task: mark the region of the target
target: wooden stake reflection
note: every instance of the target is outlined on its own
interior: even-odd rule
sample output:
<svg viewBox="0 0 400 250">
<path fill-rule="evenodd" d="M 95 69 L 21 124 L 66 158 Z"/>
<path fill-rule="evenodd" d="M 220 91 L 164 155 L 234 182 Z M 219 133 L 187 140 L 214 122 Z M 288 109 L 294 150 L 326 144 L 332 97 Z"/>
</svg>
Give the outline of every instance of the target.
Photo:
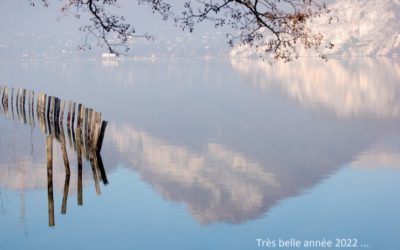
<svg viewBox="0 0 400 250">
<path fill-rule="evenodd" d="M 55 96 L 48 96 L 41 92 L 37 93 L 35 101 L 35 93 L 31 90 L 20 88 L 11 88 L 9 89 L 5 86 L 0 86 L 0 115 L 13 119 L 25 124 L 29 123 L 32 129 L 35 127 L 35 107 L 38 127 L 46 135 L 47 173 L 48 209 L 48 223 L 50 227 L 55 226 L 54 205 L 53 168 L 53 140 L 60 142 L 62 155 L 65 169 L 65 177 L 63 195 L 61 207 L 61 213 L 66 215 L 67 209 L 67 202 L 71 175 L 70 164 L 67 152 L 67 146 L 63 123 L 64 119 L 64 112 L 68 109 L 66 114 L 68 138 L 70 147 L 74 149 L 77 155 L 78 172 L 77 175 L 77 201 L 79 206 L 83 205 L 83 168 L 82 157 L 85 157 L 90 162 L 92 170 L 94 182 L 97 194 L 101 194 L 100 186 L 102 181 L 104 185 L 108 184 L 107 178 L 102 159 L 100 153 L 107 124 L 107 121 L 103 121 L 101 113 L 71 101 L 67 103 Z M 14 108 L 16 108 L 15 117 L 14 116 Z"/>
<path fill-rule="evenodd" d="M 67 210 L 67 202 L 69 189 L 70 173 L 70 169 L 69 162 L 67 154 L 66 144 L 65 139 L 64 130 L 61 126 L 60 137 L 60 141 L 63 158 L 65 169 L 66 174 L 65 175 L 65 179 L 63 196 L 61 212 L 63 214 L 65 214 Z"/>
<path fill-rule="evenodd" d="M 53 187 L 53 147 L 52 136 L 48 135 L 46 139 L 47 151 L 47 173 L 48 193 L 48 208 L 49 222 L 49 226 L 55 226 L 54 212 L 54 208 Z"/>
<path fill-rule="evenodd" d="M 83 200 L 82 181 L 82 152 L 81 143 L 82 139 L 81 130 L 79 127 L 76 130 L 76 135 L 77 152 L 78 170 L 78 205 L 83 205 Z"/>
</svg>

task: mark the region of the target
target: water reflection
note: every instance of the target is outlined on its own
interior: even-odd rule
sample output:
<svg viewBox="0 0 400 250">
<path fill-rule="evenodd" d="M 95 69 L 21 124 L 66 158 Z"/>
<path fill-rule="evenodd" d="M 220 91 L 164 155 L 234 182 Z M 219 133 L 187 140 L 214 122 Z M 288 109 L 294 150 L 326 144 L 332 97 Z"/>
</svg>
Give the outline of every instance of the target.
<svg viewBox="0 0 400 250">
<path fill-rule="evenodd" d="M 267 91 L 274 87 L 280 88 L 289 96 L 297 100 L 303 105 L 310 107 L 319 106 L 325 107 L 333 111 L 338 115 L 343 117 L 372 116 L 393 117 L 399 115 L 400 109 L 400 65 L 397 61 L 387 58 L 352 58 L 345 60 L 330 59 L 327 63 L 322 63 L 317 60 L 299 60 L 291 64 L 271 65 L 266 62 L 251 60 L 244 62 L 243 61 L 231 60 L 232 66 L 240 72 L 252 78 L 249 82 L 262 91 Z"/>
<path fill-rule="evenodd" d="M 70 161 L 67 150 L 67 146 L 64 129 L 64 110 L 67 102 L 53 96 L 48 96 L 43 93 L 36 94 L 36 113 L 35 110 L 35 93 L 30 90 L 19 88 L 9 90 L 8 86 L 2 86 L 0 94 L 1 100 L 0 107 L 3 117 L 11 121 L 18 121 L 23 124 L 30 126 L 32 130 L 35 126 L 35 112 L 41 132 L 46 136 L 46 144 L 42 147 L 46 149 L 47 161 L 47 184 L 48 204 L 49 226 L 55 226 L 54 207 L 53 162 L 59 161 L 53 157 L 53 141 L 57 142 L 60 146 L 65 173 L 62 203 L 61 206 L 61 214 L 67 214 L 67 203 L 70 186 L 70 178 L 71 174 Z M 108 184 L 107 177 L 100 152 L 102 147 L 105 132 L 108 122 L 101 119 L 102 114 L 84 106 L 78 103 L 76 114 L 76 103 L 71 101 L 68 104 L 67 121 L 66 130 L 67 128 L 70 148 L 70 156 L 76 150 L 76 155 L 78 170 L 77 193 L 78 201 L 78 205 L 83 205 L 83 194 L 82 155 L 92 165 L 92 172 L 97 194 L 101 195 L 99 181 L 102 181 L 104 185 Z M 0 183 L 10 189 L 19 189 L 22 195 L 24 191 L 37 187 L 36 181 L 41 182 L 42 180 L 40 173 L 46 164 L 35 162 L 44 157 L 39 155 L 38 159 L 33 156 L 34 147 L 32 143 L 31 157 L 23 154 L 21 158 L 16 156 L 17 152 L 24 150 L 15 146 L 15 137 L 8 142 L 12 147 L 12 157 L 3 160 L 0 164 L 0 175 L 9 177 L 18 176 L 18 179 L 8 178 L 4 183 L 4 180 Z M 22 215 L 25 209 L 23 204 Z M 21 203 L 24 203 L 24 199 L 21 199 Z M 77 121 L 75 126 L 75 116 Z"/>
<path fill-rule="evenodd" d="M 237 223 L 261 214 L 269 199 L 274 199 L 274 193 L 285 188 L 276 178 L 275 174 L 262 167 L 257 162 L 227 148 L 223 145 L 215 143 L 209 143 L 201 153 L 195 153 L 183 147 L 173 145 L 169 145 L 165 142 L 146 133 L 138 130 L 126 124 L 111 126 L 109 133 L 118 150 L 121 154 L 122 159 L 128 162 L 135 170 L 139 171 L 143 179 L 150 184 L 167 199 L 187 203 L 190 211 L 197 220 L 204 224 L 221 221 Z M 266 194 L 264 190 L 268 190 L 271 195 Z"/>
<path fill-rule="evenodd" d="M 191 215 L 202 224 L 221 222 L 240 223 L 263 216 L 285 199 L 299 195 L 323 181 L 348 164 L 353 165 L 354 157 L 362 156 L 373 157 L 373 148 L 377 145 L 387 145 L 386 149 L 397 153 L 397 143 L 387 142 L 387 138 L 399 138 L 397 105 L 400 107 L 400 92 L 398 64 L 383 60 L 384 70 L 381 70 L 381 61 L 375 60 L 344 62 L 333 60 L 324 65 L 300 61 L 298 68 L 291 65 L 271 65 L 258 62 L 231 62 L 247 78 L 240 83 L 248 82 L 264 92 L 264 96 L 271 104 L 258 100 L 254 108 L 243 109 L 244 103 L 231 103 L 233 110 L 240 110 L 245 118 L 231 117 L 229 111 L 221 110 L 219 106 L 206 103 L 201 111 L 206 110 L 208 117 L 217 118 L 216 127 L 210 118 L 208 125 L 213 132 L 223 130 L 223 136 L 217 137 L 196 147 L 187 145 L 187 141 L 179 132 L 175 133 L 172 140 L 149 132 L 145 126 L 142 130 L 131 123 L 113 122 L 109 129 L 109 139 L 119 153 L 118 158 L 127 162 L 129 167 L 140 173 L 142 178 L 167 200 L 186 204 Z M 295 105 L 291 106 L 272 103 L 275 88 L 282 89 L 287 97 L 297 99 L 306 109 L 300 109 Z M 185 117 L 191 117 L 190 109 L 187 113 L 173 115 Z M 227 85 L 223 95 L 230 96 L 229 88 Z M 314 110 L 332 111 L 322 115 Z M 198 131 L 193 128 L 191 136 Z M 155 123 L 164 121 L 150 120 Z M 198 110 L 196 106 L 191 108 Z"/>
<path fill-rule="evenodd" d="M 241 223 L 262 217 L 278 206 L 282 200 L 298 196 L 313 188 L 348 165 L 363 169 L 369 166 L 394 165 L 398 158 L 400 135 L 398 131 L 400 101 L 399 64 L 393 61 L 364 59 L 347 61 L 331 60 L 327 63 L 308 61 L 299 61 L 295 64 L 271 65 L 256 61 L 209 62 L 196 64 L 159 62 L 120 62 L 114 67 L 83 62 L 85 67 L 66 67 L 64 75 L 68 82 L 82 86 L 87 92 L 94 87 L 104 90 L 88 99 L 101 105 L 104 101 L 104 93 L 114 101 L 103 105 L 114 121 L 107 127 L 107 137 L 104 142 L 109 147 L 103 152 L 104 158 L 116 162 L 108 170 L 122 162 L 132 173 L 136 173 L 159 194 L 167 200 L 185 204 L 196 221 L 203 225 L 220 222 Z M 93 131 L 101 130 L 99 119 L 94 111 L 73 103 L 46 97 L 42 93 L 37 95 L 38 103 L 34 120 L 33 113 L 19 109 L 14 105 L 3 106 L 5 117 L 13 117 L 30 126 L 37 126 L 61 146 L 58 151 L 54 150 L 54 161 L 63 162 L 63 169 L 58 169 L 53 165 L 53 175 L 48 175 L 53 181 L 54 190 L 63 194 L 61 212 L 66 213 L 68 196 L 73 188 L 78 204 L 83 204 L 83 191 L 85 184 L 85 160 L 89 164 L 96 192 L 100 194 L 101 182 L 108 183 L 101 156 L 97 157 L 89 145 L 103 145 L 89 140 Z M 44 176 L 40 171 L 45 171 L 46 162 L 20 157 L 18 165 L 30 165 L 17 173 L 36 174 L 31 166 Z M 61 120 L 65 109 L 67 118 L 65 136 L 63 126 L 57 127 L 56 116 Z M 1 184 L 18 190 L 19 186 L 9 178 Z M 0 176 L 8 176 L 4 169 L 10 169 L 2 163 Z M 33 188 L 33 184 L 26 180 L 22 189 Z M 14 100 L 25 94 L 15 89 Z M 94 74 L 82 74 L 81 68 L 86 68 Z M 99 125 L 89 132 L 92 122 Z M 77 184 L 73 183 L 71 176 L 77 176 Z M 57 68 L 53 68 L 53 72 L 62 72 Z M 46 155 L 43 147 L 41 154 Z M 112 214 L 103 216 L 119 216 Z"/>
</svg>

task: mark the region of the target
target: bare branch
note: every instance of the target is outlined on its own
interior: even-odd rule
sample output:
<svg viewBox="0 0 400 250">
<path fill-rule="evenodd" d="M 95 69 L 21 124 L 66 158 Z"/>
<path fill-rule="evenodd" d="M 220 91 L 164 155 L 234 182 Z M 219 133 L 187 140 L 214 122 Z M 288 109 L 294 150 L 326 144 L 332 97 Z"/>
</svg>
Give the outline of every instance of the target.
<svg viewBox="0 0 400 250">
<path fill-rule="evenodd" d="M 325 16 L 331 21 L 330 10 L 318 0 L 187 0 L 184 4 L 184 11 L 176 16 L 171 10 L 171 6 L 167 0 L 136 0 L 139 5 L 146 5 L 151 7 L 154 13 L 160 14 L 163 20 L 173 17 L 177 25 L 183 29 L 192 32 L 197 24 L 204 21 L 212 21 L 216 28 L 226 26 L 230 27 L 237 31 L 235 35 L 227 34 L 229 44 L 233 45 L 237 43 L 247 45 L 263 52 L 263 56 L 271 55 L 276 59 L 288 61 L 299 56 L 299 46 L 304 48 L 318 50 L 324 43 L 326 48 L 332 48 L 333 44 L 325 40 L 322 34 L 309 29 L 308 22 L 316 17 Z M 96 38 L 100 46 L 105 46 L 110 53 L 121 54 L 121 49 L 126 52 L 129 48 L 127 43 L 130 38 L 137 37 L 144 37 L 149 39 L 150 35 L 136 35 L 133 26 L 127 22 L 122 15 L 110 14 L 109 7 L 117 7 L 118 0 L 64 0 L 63 13 L 67 13 L 73 9 L 78 14 L 74 15 L 79 18 L 81 12 L 89 13 L 90 23 L 81 27 L 81 31 L 86 33 L 85 43 L 81 48 L 86 48 L 89 35 Z M 44 6 L 48 6 L 50 0 L 36 0 L 41 2 Z M 33 6 L 34 0 L 29 0 Z M 320 53 L 320 57 L 326 57 Z"/>
</svg>

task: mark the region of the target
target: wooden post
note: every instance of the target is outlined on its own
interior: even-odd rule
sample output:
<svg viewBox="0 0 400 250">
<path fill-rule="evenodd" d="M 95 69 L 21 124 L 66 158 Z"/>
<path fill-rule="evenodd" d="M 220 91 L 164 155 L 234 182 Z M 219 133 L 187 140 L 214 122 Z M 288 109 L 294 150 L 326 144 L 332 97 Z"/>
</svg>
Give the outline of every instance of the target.
<svg viewBox="0 0 400 250">
<path fill-rule="evenodd" d="M 51 120 L 50 119 L 50 111 L 51 107 L 50 109 L 51 103 L 51 96 L 48 96 L 47 101 L 47 121 Z"/>
<path fill-rule="evenodd" d="M 86 149 L 84 144 L 83 133 L 83 119 L 84 111 L 85 107 L 81 104 L 78 105 L 77 122 L 77 129 L 79 126 L 81 133 L 81 141 L 82 155 L 85 155 Z"/>
<path fill-rule="evenodd" d="M 95 112 L 94 130 L 93 132 L 92 141 L 93 149 L 96 150 L 97 150 L 97 144 L 100 131 L 101 125 L 101 117 L 103 115 L 99 112 Z"/>
<path fill-rule="evenodd" d="M 31 112 L 33 120 L 33 126 L 35 126 L 35 122 L 34 119 L 35 121 L 34 110 L 34 106 L 35 92 L 33 91 L 30 93 L 32 94 L 31 101 Z"/>
<path fill-rule="evenodd" d="M 97 112 L 93 111 L 90 119 L 90 135 L 89 139 L 91 147 L 93 148 L 94 144 L 93 146 L 93 139 L 95 130 L 94 126 L 95 128 L 95 117 L 96 113 Z"/>
<path fill-rule="evenodd" d="M 78 171 L 78 193 L 77 197 L 78 201 L 78 205 L 83 205 L 83 200 L 82 181 L 82 158 L 81 139 L 82 135 L 81 134 L 81 128 L 78 127 L 76 130 L 76 135 L 77 135 L 76 139 L 77 149 L 77 153 Z"/>
<path fill-rule="evenodd" d="M 41 101 L 42 93 L 40 92 L 39 91 L 36 105 L 36 109 L 38 118 L 40 117 L 40 112 L 41 108 L 40 104 L 41 106 Z"/>
<path fill-rule="evenodd" d="M 72 150 L 73 147 L 72 140 L 71 131 L 70 127 L 67 126 L 67 131 L 68 137 L 69 145 Z"/>
<path fill-rule="evenodd" d="M 17 118 L 20 118 L 19 107 L 19 96 L 20 90 L 21 89 L 17 88 L 16 101 L 15 106 L 17 113 Z"/>
<path fill-rule="evenodd" d="M 60 122 L 61 126 L 63 125 L 64 115 L 65 103 L 66 102 L 62 100 L 61 103 L 61 109 Z"/>
<path fill-rule="evenodd" d="M 47 172 L 48 192 L 48 205 L 49 225 L 50 227 L 55 226 L 54 212 L 54 208 L 53 187 L 53 147 L 52 138 L 50 135 L 46 137 L 47 153 Z"/>
<path fill-rule="evenodd" d="M 88 110 L 89 112 L 88 108 L 85 108 L 85 117 L 84 121 L 85 119 L 84 126 L 84 134 L 85 138 L 87 136 L 88 124 Z"/>
<path fill-rule="evenodd" d="M 0 97 L 1 101 L 0 102 L 0 106 L 4 108 L 3 109 L 2 111 L 1 108 L 0 109 L 2 112 L 4 109 L 4 113 L 5 117 L 6 115 L 4 104 L 4 86 L 1 86 L 0 89 Z"/>
<path fill-rule="evenodd" d="M 89 109 L 88 114 L 88 123 L 87 138 L 88 144 L 90 148 L 90 144 L 91 142 L 90 143 L 91 127 L 92 119 L 93 109 Z"/>
<path fill-rule="evenodd" d="M 67 122 L 67 126 L 68 128 L 72 127 L 70 125 L 71 116 L 72 108 L 72 101 L 69 101 L 68 107 Z"/>
<path fill-rule="evenodd" d="M 17 91 L 16 96 L 16 107 L 18 111 L 19 96 L 20 89 L 18 87 L 17 89 L 16 93 Z"/>
<path fill-rule="evenodd" d="M 78 127 L 81 128 L 80 113 L 81 115 L 82 104 L 80 103 L 78 104 L 77 119 L 77 129 Z"/>
<path fill-rule="evenodd" d="M 47 99 L 45 94 L 43 93 L 39 93 L 38 99 L 37 102 L 37 112 L 38 120 L 41 130 L 46 134 L 47 134 L 46 117 L 45 119 L 46 99 Z"/>
<path fill-rule="evenodd" d="M 58 122 L 57 113 L 58 115 L 58 100 L 60 100 L 56 97 L 54 97 L 54 102 L 53 107 L 54 105 L 53 114 L 53 120 L 54 124 L 57 124 Z"/>
<path fill-rule="evenodd" d="M 29 90 L 27 91 L 28 95 L 28 112 L 29 124 L 32 128 L 33 126 L 32 116 L 30 110 L 31 112 L 31 93 L 33 93 Z"/>
<path fill-rule="evenodd" d="M 6 116 L 8 113 L 8 98 L 9 100 L 8 95 L 8 88 L 6 87 L 4 87 L 3 94 L 3 98 L 2 102 L 5 110 Z"/>
<path fill-rule="evenodd" d="M 0 94 L 1 98 L 1 103 L 4 103 L 5 95 L 5 91 L 6 87 L 5 86 L 1 86 Z"/>
<path fill-rule="evenodd" d="M 13 102 L 14 96 L 14 87 L 12 87 L 11 96 L 11 101 L 10 105 L 11 107 L 12 117 L 14 120 L 14 109 L 13 104 L 14 106 Z"/>
<path fill-rule="evenodd" d="M 45 132 L 46 134 L 48 133 L 48 129 L 46 121 L 47 121 L 46 118 L 46 113 L 49 111 L 46 111 L 46 102 L 48 98 L 48 96 L 47 95 L 43 93 L 43 100 L 42 105 L 43 103 L 42 110 L 42 115 L 44 123 Z"/>
<path fill-rule="evenodd" d="M 50 118 L 49 118 L 52 123 L 54 123 L 54 118 L 55 114 L 54 116 L 55 112 L 54 113 L 55 109 L 55 97 L 53 96 L 51 96 L 50 109 Z"/>
<path fill-rule="evenodd" d="M 22 93 L 21 98 L 22 101 L 21 102 L 23 109 L 25 109 L 25 105 L 26 93 L 26 89 L 24 89 L 26 88 L 22 89 Z"/>
<path fill-rule="evenodd" d="M 51 120 L 52 120 L 50 115 L 51 113 L 51 109 L 52 97 L 50 96 L 48 96 L 47 107 L 47 116 L 48 132 L 50 134 L 52 134 L 52 127 Z"/>
<path fill-rule="evenodd" d="M 3 102 L 4 96 L 3 98 L 4 94 L 3 92 L 4 86 L 1 86 L 0 88 L 0 92 L 1 102 Z"/>
<path fill-rule="evenodd" d="M 72 131 L 74 131 L 74 127 L 75 115 L 76 104 L 77 103 L 73 102 L 72 114 L 71 121 L 71 127 Z"/>
<path fill-rule="evenodd" d="M 80 121 L 80 125 L 82 129 L 82 135 L 83 137 L 84 123 L 84 118 L 85 106 L 82 105 L 82 108 L 81 108 L 79 117 Z"/>
<path fill-rule="evenodd" d="M 27 123 L 26 112 L 25 105 L 26 93 L 26 89 L 23 89 L 22 92 L 20 103 L 21 112 L 22 116 L 22 119 L 25 125 Z"/>
<path fill-rule="evenodd" d="M 56 97 L 54 99 L 54 116 L 53 120 L 54 124 L 56 138 L 59 139 L 60 139 L 60 129 L 59 122 L 60 104 L 60 99 Z"/>
<path fill-rule="evenodd" d="M 90 111 L 91 109 L 86 108 L 85 111 L 85 133 L 84 137 L 85 151 L 85 156 L 86 160 L 89 160 L 90 154 L 89 156 L 90 150 L 90 146 L 89 137 L 89 129 L 90 123 L 91 111 Z"/>
</svg>

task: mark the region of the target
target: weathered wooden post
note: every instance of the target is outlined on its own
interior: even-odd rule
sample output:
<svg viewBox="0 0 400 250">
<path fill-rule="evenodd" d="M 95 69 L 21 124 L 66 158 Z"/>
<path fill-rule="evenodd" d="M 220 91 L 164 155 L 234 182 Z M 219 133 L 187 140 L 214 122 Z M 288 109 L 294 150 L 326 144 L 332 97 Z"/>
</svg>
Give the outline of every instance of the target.
<svg viewBox="0 0 400 250">
<path fill-rule="evenodd" d="M 51 96 L 50 101 L 51 99 L 50 104 L 50 113 L 49 111 L 50 116 L 49 118 L 52 123 L 54 123 L 54 119 L 55 103 L 55 97 L 53 96 Z"/>
<path fill-rule="evenodd" d="M 8 105 L 9 107 L 8 101 L 9 97 L 8 99 L 8 89 L 9 88 L 5 87 L 4 86 L 3 95 L 2 101 L 3 105 L 6 115 L 8 115 Z"/>
<path fill-rule="evenodd" d="M 38 99 L 37 102 L 37 112 L 38 120 L 40 127 L 41 130 L 46 134 L 47 134 L 46 118 L 45 119 L 46 107 L 46 102 L 47 96 L 43 93 L 39 93 Z"/>
<path fill-rule="evenodd" d="M 78 127 L 76 130 L 76 135 L 77 135 L 76 139 L 77 149 L 77 153 L 78 171 L 78 196 L 77 194 L 78 201 L 78 205 L 83 205 L 83 200 L 82 181 L 82 158 L 81 139 L 82 137 L 81 132 L 81 128 Z"/>
<path fill-rule="evenodd" d="M 87 138 L 88 144 L 90 148 L 91 141 L 90 143 L 91 129 L 92 119 L 93 109 L 89 109 L 88 114 L 88 123 Z"/>
<path fill-rule="evenodd" d="M 92 113 L 91 109 L 86 108 L 85 111 L 85 133 L 84 137 L 85 151 L 85 157 L 88 161 L 89 159 L 90 155 L 90 149 L 91 147 L 89 139 L 90 135 L 89 137 L 90 130 L 89 129 L 90 125 L 91 111 Z"/>
<path fill-rule="evenodd" d="M 26 95 L 26 89 L 24 89 L 26 88 L 22 89 L 22 93 L 21 98 L 22 101 L 21 102 L 23 109 L 25 109 L 25 105 Z"/>
<path fill-rule="evenodd" d="M 14 96 L 14 87 L 12 87 L 11 96 L 11 100 L 10 107 L 11 105 L 12 118 L 14 119 L 15 118 L 14 115 L 14 109 L 13 104 L 14 106 L 13 102 Z"/>
<path fill-rule="evenodd" d="M 20 103 L 20 107 L 21 111 L 20 111 L 22 115 L 22 120 L 25 125 L 27 122 L 25 106 L 26 93 L 26 89 L 22 89 L 22 93 L 20 97 L 21 98 Z"/>
<path fill-rule="evenodd" d="M 50 113 L 51 107 L 50 109 L 51 105 L 51 96 L 48 96 L 47 101 L 47 116 L 46 114 L 47 118 L 47 121 L 51 120 L 50 119 Z"/>
<path fill-rule="evenodd" d="M 47 104 L 47 119 L 48 129 L 48 133 L 50 134 L 54 133 L 52 131 L 52 122 L 51 124 L 52 119 L 51 115 L 52 109 L 51 111 L 52 103 L 52 96 L 48 96 L 47 101 L 48 99 Z"/>
<path fill-rule="evenodd" d="M 59 122 L 59 108 L 60 108 L 59 104 L 60 102 L 58 97 L 55 97 L 55 101 L 54 114 L 54 123 L 58 124 Z"/>
<path fill-rule="evenodd" d="M 80 127 L 81 129 L 80 115 L 82 107 L 82 104 L 80 103 L 78 104 L 77 117 L 77 128 Z"/>
<path fill-rule="evenodd" d="M 3 93 L 4 89 L 3 91 L 4 87 L 5 86 L 1 86 L 0 88 L 0 92 L 1 102 L 3 102 Z"/>
<path fill-rule="evenodd" d="M 60 105 L 60 99 L 56 97 L 54 99 L 54 114 L 53 121 L 55 133 L 56 138 L 59 139 L 60 139 L 60 128 L 59 123 Z"/>
<path fill-rule="evenodd" d="M 34 119 L 35 121 L 34 110 L 34 106 L 35 92 L 33 91 L 31 91 L 31 96 L 32 94 L 31 101 L 31 112 L 33 120 L 33 126 L 35 126 L 35 122 Z"/>
<path fill-rule="evenodd" d="M 27 92 L 28 98 L 28 111 L 27 109 L 28 113 L 29 124 L 33 129 L 33 122 L 34 122 L 32 118 L 31 107 L 31 105 L 32 91 L 28 90 Z"/>
<path fill-rule="evenodd" d="M 5 86 L 1 86 L 0 94 L 1 98 L 1 101 L 4 105 L 5 99 L 5 98 L 7 87 Z"/>
<path fill-rule="evenodd" d="M 36 105 L 36 110 L 38 118 L 40 117 L 40 112 L 41 108 L 40 104 L 41 106 L 41 99 L 42 93 L 40 92 L 39 91 Z"/>
<path fill-rule="evenodd" d="M 89 137 L 90 147 L 93 148 L 94 148 L 93 139 L 95 131 L 95 119 L 96 113 L 94 110 L 91 114 L 90 123 L 90 130 Z"/>
<path fill-rule="evenodd" d="M 96 150 L 97 150 L 97 144 L 100 131 L 101 125 L 101 118 L 102 114 L 99 112 L 95 112 L 94 126 L 92 140 L 93 149 Z"/>
<path fill-rule="evenodd" d="M 63 125 L 64 115 L 65 103 L 66 102 L 62 100 L 61 103 L 61 109 L 60 122 L 61 126 Z"/>
<path fill-rule="evenodd" d="M 0 102 L 0 106 L 3 107 L 3 110 L 0 108 L 0 111 L 5 111 L 4 112 L 5 117 L 6 115 L 4 104 L 4 86 L 1 86 L 0 89 L 0 97 L 1 101 Z"/>
<path fill-rule="evenodd" d="M 84 137 L 88 136 L 87 135 L 88 125 L 88 115 L 89 109 L 87 108 L 85 108 L 85 115 L 84 130 Z"/>
<path fill-rule="evenodd" d="M 68 107 L 67 122 L 67 128 L 71 128 L 70 123 L 71 118 L 72 106 L 72 101 L 69 101 Z"/>
<path fill-rule="evenodd" d="M 19 98 L 20 90 L 21 89 L 17 88 L 16 101 L 15 106 L 17 113 L 17 118 L 20 119 L 19 104 Z"/>
<path fill-rule="evenodd" d="M 49 226 L 55 226 L 54 212 L 54 208 L 53 187 L 53 149 L 52 136 L 48 135 L 46 138 L 47 152 L 47 173 L 48 193 L 48 208 L 49 222 Z"/>
<path fill-rule="evenodd" d="M 17 88 L 16 95 L 16 104 L 15 102 L 16 106 L 16 107 L 18 111 L 19 96 L 20 90 L 21 89 Z"/>
<path fill-rule="evenodd" d="M 78 104 L 77 119 L 77 128 L 80 128 L 81 134 L 81 143 L 82 155 L 85 155 L 85 150 L 83 136 L 83 122 L 84 106 L 82 104 Z"/>
<path fill-rule="evenodd" d="M 71 127 L 72 131 L 74 131 L 74 127 L 75 115 L 76 104 L 77 103 L 73 102 L 72 114 L 71 121 Z"/>
</svg>

